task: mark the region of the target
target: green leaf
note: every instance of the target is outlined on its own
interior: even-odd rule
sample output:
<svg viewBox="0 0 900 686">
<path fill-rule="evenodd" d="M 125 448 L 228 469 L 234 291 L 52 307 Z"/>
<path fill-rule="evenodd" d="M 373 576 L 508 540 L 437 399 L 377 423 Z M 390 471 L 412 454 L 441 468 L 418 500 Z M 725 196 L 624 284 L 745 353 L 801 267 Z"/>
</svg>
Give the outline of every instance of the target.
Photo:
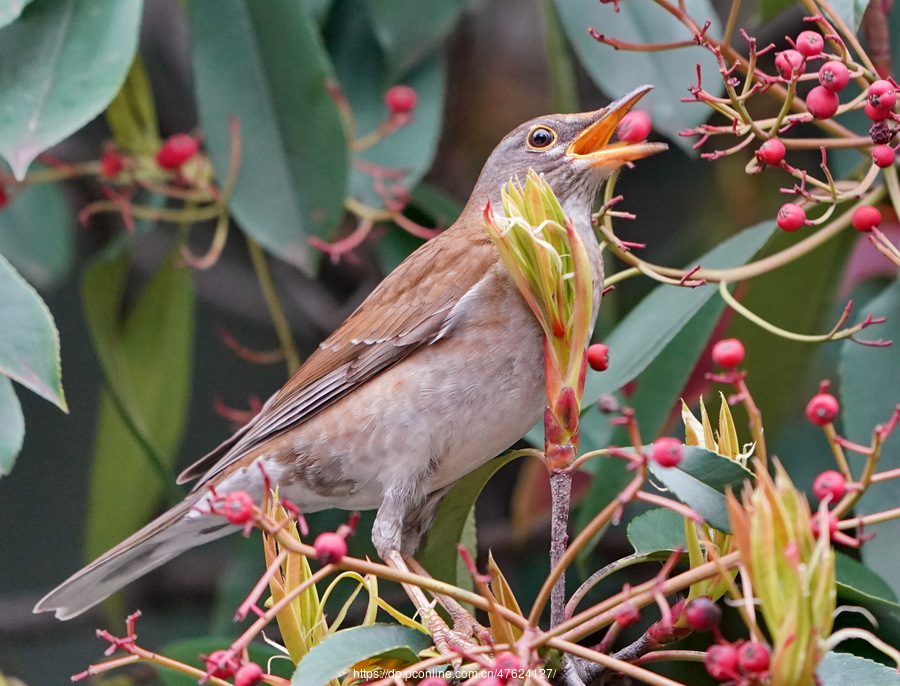
<svg viewBox="0 0 900 686">
<path fill-rule="evenodd" d="M 301 661 L 293 675 L 291 682 L 293 686 L 324 686 L 330 681 L 344 674 L 357 663 L 386 653 L 405 649 L 407 661 L 412 662 L 418 659 L 416 654 L 432 645 L 431 636 L 414 629 L 398 625 L 376 624 L 356 627 L 336 632 L 311 649 Z M 391 655 L 397 657 L 404 655 L 400 653 Z"/>
<path fill-rule="evenodd" d="M 366 8 L 379 43 L 387 57 L 389 71 L 393 81 L 402 78 L 411 69 L 433 53 L 446 38 L 459 20 L 463 7 L 462 0 L 417 0 L 414 11 L 410 7 L 408 0 L 365 0 Z M 360 52 L 368 55 L 370 51 Z"/>
<path fill-rule="evenodd" d="M 60 185 L 55 183 L 46 183 L 21 187 L 21 192 L 0 214 L 0 252 L 31 284 L 40 289 L 51 288 L 67 275 L 73 260 L 73 224 L 68 207 Z"/>
<path fill-rule="evenodd" d="M 4 323 L 0 329 L 0 372 L 25 386 L 56 405 L 64 411 L 68 411 L 62 387 L 58 333 L 50 313 L 44 302 L 31 286 L 22 278 L 2 255 L 0 255 L 0 292 L 3 296 L 0 300 L 0 322 Z"/>
<path fill-rule="evenodd" d="M 626 401 L 639 419 L 643 435 L 648 438 L 654 438 L 661 432 L 680 394 L 685 387 L 725 307 L 724 301 L 719 298 L 710 298 L 700 309 L 681 329 L 637 378 L 637 391 Z M 602 415 L 597 408 L 596 403 L 592 403 L 581 418 L 581 451 L 587 451 L 627 443 L 626 432 L 621 428 L 610 427 L 607 416 Z M 590 472 L 592 462 L 585 466 Z"/>
<path fill-rule="evenodd" d="M 655 480 L 659 481 L 680 500 L 696 511 L 713 527 L 726 533 L 730 533 L 730 527 L 724 495 L 729 491 L 739 492 L 744 481 L 752 479 L 752 474 L 738 463 L 716 453 L 694 446 L 686 446 L 683 459 L 677 467 L 662 467 L 653 461 L 649 462 L 650 470 Z M 643 446 L 643 451 L 648 452 L 652 450 L 652 446 Z"/>
<path fill-rule="evenodd" d="M 463 539 L 467 521 L 477 499 L 488 480 L 502 467 L 520 455 L 514 452 L 498 457 L 483 465 L 458 481 L 441 500 L 434 522 L 429 529 L 425 542 L 417 558 L 433 577 L 439 580 L 458 585 L 464 578 L 468 578 L 468 572 L 457 564 L 456 546 Z"/>
<path fill-rule="evenodd" d="M 841 552 L 836 552 L 836 574 L 839 587 L 843 587 L 847 593 L 852 592 L 871 598 L 888 603 L 899 609 L 896 595 L 887 583 L 873 571 L 861 563 Z"/>
<path fill-rule="evenodd" d="M 22 447 L 25 429 L 23 413 L 10 380 L 6 377 L 0 375 L 0 477 L 9 474 Z"/>
<path fill-rule="evenodd" d="M 413 188 L 432 165 L 441 128 L 445 81 L 443 60 L 435 53 L 427 56 L 403 77 L 403 83 L 413 88 L 418 95 L 412 123 L 398 129 L 376 144 L 356 154 L 357 159 L 365 162 L 364 169 L 355 164 L 350 173 L 350 195 L 371 206 L 382 207 L 385 201 L 376 191 L 374 176 L 367 171 L 373 165 L 402 173 L 400 183 L 408 189 Z M 362 4 L 362 0 L 344 0 L 338 4 L 328 28 L 328 46 L 333 58 L 339 84 L 353 111 L 356 135 L 361 137 L 375 130 L 386 120 L 388 113 L 383 99 L 386 89 L 395 83 L 383 58 Z M 420 16 L 419 10 L 412 14 L 406 9 L 405 14 L 408 22 L 411 15 Z M 383 180 L 388 187 L 393 181 Z"/>
<path fill-rule="evenodd" d="M 651 113 L 655 128 L 687 152 L 695 154 L 691 147 L 693 141 L 679 135 L 681 131 L 696 126 L 710 117 L 710 108 L 697 103 L 680 103 L 688 85 L 696 82 L 696 64 L 701 63 L 705 77 L 704 87 L 716 89 L 715 96 L 723 89 L 714 57 L 708 50 L 699 47 L 674 50 L 638 52 L 615 49 L 597 42 L 588 32 L 589 26 L 612 38 L 638 44 L 668 43 L 694 40 L 690 31 L 673 16 L 659 7 L 636 2 L 621 2 L 616 13 L 610 5 L 597 2 L 572 2 L 568 0 L 556 0 L 556 7 L 563 26 L 582 64 L 596 84 L 610 97 L 617 97 L 641 84 L 653 84 L 658 90 L 641 101 L 641 107 Z M 717 36 L 721 31 L 716 11 L 708 0 L 685 0 L 685 11 L 700 22 L 711 20 L 710 34 Z"/>
<path fill-rule="evenodd" d="M 148 76 L 141 57 L 137 55 L 132 64 L 122 88 L 106 110 L 106 118 L 118 146 L 128 152 L 145 155 L 153 155 L 161 144 L 154 100 Z"/>
<path fill-rule="evenodd" d="M 838 551 L 835 556 L 836 565 L 837 591 L 840 605 L 860 606 L 871 612 L 877 622 L 877 634 L 881 639 L 894 646 L 900 644 L 900 607 L 891 588 L 884 580 L 863 564 Z M 868 620 L 860 617 L 863 628 L 871 628 Z M 847 613 L 843 617 L 852 619 L 853 614 Z"/>
<path fill-rule="evenodd" d="M 0 99 L 4 104 L 0 114 L 0 153 L 7 159 L 16 178 L 21 180 L 37 155 L 81 128 L 104 110 L 121 87 L 136 50 L 143 0 L 35 0 L 16 21 L 0 31 Z"/>
<path fill-rule="evenodd" d="M 317 33 L 298 2 L 290 0 L 193 0 L 189 5 L 193 63 L 200 117 L 209 153 L 220 179 L 226 178 L 232 144 L 228 126 L 232 116 L 240 125 L 243 152 L 239 177 L 230 201 L 231 210 L 244 231 L 272 253 L 311 273 L 314 262 L 309 237 L 314 235 L 327 239 L 342 216 L 347 180 L 349 155 L 337 106 L 328 89 L 333 80 L 330 65 Z"/>
<path fill-rule="evenodd" d="M 804 333 L 823 333 L 832 327 L 840 312 L 834 308 L 840 281 L 834 274 L 841 274 L 857 237 L 847 230 L 805 255 L 771 273 L 762 275 L 741 285 L 740 303 L 770 322 L 789 330 Z M 830 346 L 835 353 L 840 344 L 821 346 L 791 340 L 778 336 L 739 316 L 735 316 L 728 329 L 728 337 L 735 337 L 742 341 L 747 352 L 743 367 L 749 371 L 751 379 L 779 379 L 778 383 L 756 383 L 752 389 L 754 401 L 761 410 L 767 434 L 773 436 L 780 434 L 789 417 L 796 416 L 798 403 L 795 394 L 785 392 L 785 388 L 807 388 L 811 395 L 814 388 L 810 373 L 817 354 L 825 353 Z M 791 233 L 778 231 L 767 248 L 766 253 L 783 250 L 803 239 L 802 232 Z M 876 337 L 881 334 L 875 328 L 864 333 L 863 337 Z M 789 470 L 793 467 L 790 455 L 785 455 L 785 463 Z M 801 453 L 798 461 L 805 460 Z"/>
<path fill-rule="evenodd" d="M 1 28 L 17 20 L 23 10 L 33 0 L 3 0 L 0 4 L 0 28 Z"/>
<path fill-rule="evenodd" d="M 870 0 L 832 0 L 830 6 L 844 22 L 847 26 L 854 30 L 858 30 L 862 21 L 863 15 Z"/>
<path fill-rule="evenodd" d="M 854 655 L 846 653 L 828 652 L 819 665 L 816 674 L 822 686 L 844 686 L 848 684 L 859 686 L 889 686 L 900 685 L 900 674 L 897 670 L 876 662 Z"/>
<path fill-rule="evenodd" d="M 875 426 L 888 420 L 893 410 L 900 402 L 900 281 L 894 281 L 872 300 L 859 308 L 857 320 L 869 314 L 875 317 L 888 317 L 886 322 L 864 332 L 862 336 L 879 337 L 895 342 L 890 347 L 872 347 L 860 345 L 848 340 L 842 344 L 840 366 L 840 389 L 841 411 L 839 419 L 843 427 L 843 434 L 852 441 L 868 445 Z M 892 520 L 874 525 L 877 535 L 862 548 L 862 558 L 865 564 L 887 581 L 896 595 L 900 596 L 900 578 L 897 574 L 897 551 L 900 546 L 900 521 Z M 861 511 L 871 513 L 889 510 L 897 506 L 896 484 L 890 481 L 870 487 L 859 503 Z M 878 471 L 900 468 L 900 431 L 894 431 L 883 446 Z M 857 475 L 862 465 L 862 458 L 856 458 L 854 464 Z"/>
<path fill-rule="evenodd" d="M 117 258 L 97 260 L 86 270 L 83 287 L 85 313 L 106 379 L 107 389 L 102 396 L 92 469 L 90 507 L 87 520 L 86 555 L 91 559 L 134 530 L 149 517 L 160 495 L 169 484 L 171 466 L 183 433 L 190 388 L 191 356 L 194 322 L 194 298 L 190 270 L 174 268 L 172 258 L 158 271 L 137 296 L 122 320 L 120 315 L 128 266 L 127 254 Z"/>
<path fill-rule="evenodd" d="M 635 307 L 616 327 L 604 342 L 610 350 L 611 367 L 605 373 L 587 376 L 584 397 L 592 400 L 605 393 L 610 393 L 622 387 L 644 370 L 717 291 L 715 286 L 709 285 L 693 289 L 666 285 L 661 285 L 656 288 Z M 775 222 L 768 221 L 742 231 L 693 262 L 707 268 L 729 268 L 747 263 L 765 244 L 775 230 Z"/>
<path fill-rule="evenodd" d="M 657 553 L 664 552 L 668 553 L 679 548 L 684 549 L 686 545 L 684 519 L 678 513 L 666 508 L 657 508 L 649 511 L 634 518 L 627 526 L 627 537 L 634 549 L 636 554 L 647 556 Z"/>
<path fill-rule="evenodd" d="M 205 664 L 200 656 L 210 654 L 214 651 L 227 648 L 235 638 L 226 634 L 220 636 L 208 636 L 179 640 L 163 646 L 159 653 L 166 657 L 200 669 L 205 669 Z M 274 659 L 270 663 L 270 658 L 285 655 L 270 645 L 253 642 L 248 648 L 250 661 L 255 662 L 265 668 L 267 664 L 271 665 L 275 674 L 284 678 L 289 678 L 291 664 L 289 660 Z M 195 677 L 158 666 L 158 674 L 164 686 L 197 686 L 198 681 Z"/>
</svg>

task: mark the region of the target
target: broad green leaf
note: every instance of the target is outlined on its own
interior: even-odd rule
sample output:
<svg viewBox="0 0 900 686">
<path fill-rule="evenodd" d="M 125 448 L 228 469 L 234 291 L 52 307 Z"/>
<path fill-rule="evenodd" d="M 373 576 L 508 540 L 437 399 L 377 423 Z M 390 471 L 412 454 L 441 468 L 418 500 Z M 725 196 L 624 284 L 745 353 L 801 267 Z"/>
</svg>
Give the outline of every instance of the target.
<svg viewBox="0 0 900 686">
<path fill-rule="evenodd" d="M 42 152 L 78 130 L 103 111 L 121 87 L 136 50 L 143 0 L 34 0 L 16 21 L 0 30 L 0 100 L 5 104 L 0 111 L 0 152 L 7 160 L 17 180 L 23 178 L 31 162 Z"/>
<path fill-rule="evenodd" d="M 610 4 L 556 0 L 556 7 L 563 26 L 582 64 L 596 84 L 612 99 L 642 84 L 652 84 L 658 90 L 641 100 L 641 107 L 651 113 L 655 128 L 686 151 L 691 152 L 692 141 L 679 135 L 681 131 L 698 125 L 710 116 L 710 109 L 698 103 L 681 103 L 688 85 L 696 83 L 696 64 L 701 63 L 705 78 L 704 87 L 715 90 L 723 88 L 715 59 L 709 51 L 699 46 L 674 50 L 638 52 L 614 49 L 595 40 L 587 31 L 592 28 L 607 36 L 627 42 L 642 44 L 667 43 L 694 39 L 689 30 L 674 17 L 659 6 L 635 0 L 619 3 L 617 13 Z M 710 34 L 717 37 L 721 31 L 716 11 L 708 0 L 685 0 L 685 11 L 700 22 L 711 20 Z"/>
<path fill-rule="evenodd" d="M 830 5 L 847 26 L 854 30 L 858 30 L 862 21 L 863 15 L 870 0 L 832 0 Z"/>
<path fill-rule="evenodd" d="M 462 0 L 418 0 L 412 11 L 408 0 L 366 0 L 365 5 L 379 43 L 387 57 L 389 70 L 394 79 L 403 78 L 407 72 L 434 52 L 450 33 L 461 16 L 463 5 Z"/>
<path fill-rule="evenodd" d="M 17 20 L 23 10 L 33 0 L 2 0 L 0 3 L 0 28 Z"/>
<path fill-rule="evenodd" d="M 840 280 L 835 275 L 842 273 L 856 236 L 846 231 L 793 262 L 741 285 L 741 303 L 770 322 L 792 331 L 815 334 L 826 332 L 832 327 L 844 304 L 834 307 Z M 839 347 L 841 343 L 820 345 L 788 340 L 763 329 L 751 321 L 735 314 L 726 335 L 742 340 L 747 352 L 743 367 L 749 371 L 751 388 L 754 400 L 761 410 L 768 436 L 778 435 L 790 417 L 796 413 L 799 405 L 796 395 L 785 392 L 784 388 L 807 388 L 811 395 L 818 378 L 810 379 L 810 372 L 817 355 Z M 803 239 L 802 232 L 791 233 L 778 231 L 767 249 L 767 253 L 784 249 Z M 863 333 L 863 338 L 880 336 L 877 327 Z M 791 456 L 786 455 L 786 465 L 791 468 Z M 778 379 L 779 383 L 764 383 L 771 379 Z"/>
<path fill-rule="evenodd" d="M 877 622 L 877 636 L 893 646 L 900 645 L 900 607 L 891 588 L 884 580 L 863 564 L 838 551 L 835 556 L 838 601 L 839 605 L 859 606 L 869 611 Z M 859 615 L 855 621 L 853 613 L 846 613 L 843 617 L 866 629 L 872 629 L 869 620 Z"/>
<path fill-rule="evenodd" d="M 309 239 L 313 235 L 328 239 L 342 215 L 348 172 L 348 150 L 338 110 L 329 88 L 333 80 L 331 68 L 315 27 L 296 1 L 288 0 L 191 0 L 188 12 L 192 35 L 192 55 L 200 117 L 209 153 L 220 180 L 227 176 L 232 143 L 228 125 L 232 117 L 239 123 L 243 153 L 238 181 L 230 200 L 231 210 L 244 231 L 272 253 L 308 271 L 315 265 Z"/>
<path fill-rule="evenodd" d="M 822 686 L 846 686 L 851 684 L 857 686 L 893 686 L 900 685 L 900 673 L 895 669 L 862 657 L 846 653 L 829 652 L 825 656 L 817 669 L 816 674 Z"/>
<path fill-rule="evenodd" d="M 488 480 L 502 467 L 510 461 L 519 456 L 515 453 L 508 453 L 492 460 L 472 472 L 457 482 L 441 500 L 434 523 L 430 527 L 424 544 L 417 558 L 435 579 L 459 585 L 461 579 L 459 575 L 463 573 L 457 563 L 456 546 L 463 538 L 466 523 L 477 499 Z"/>
<path fill-rule="evenodd" d="M 635 517 L 627 526 L 627 537 L 634 549 L 636 554 L 648 556 L 660 552 L 670 552 L 680 548 L 684 549 L 686 544 L 684 522 L 683 517 L 668 508 L 657 508 Z"/>
<path fill-rule="evenodd" d="M 60 185 L 55 183 L 21 187 L 21 192 L 0 214 L 0 252 L 31 284 L 40 289 L 51 288 L 67 275 L 73 259 L 73 237 L 74 223 Z"/>
<path fill-rule="evenodd" d="M 216 650 L 226 649 L 235 638 L 226 634 L 219 636 L 208 636 L 179 640 L 164 646 L 160 649 L 160 654 L 201 670 L 206 668 L 201 656 L 210 654 Z M 269 660 L 270 658 L 284 655 L 270 644 L 252 643 L 248 648 L 250 660 L 266 669 L 267 664 L 272 666 L 273 673 L 284 678 L 290 678 L 291 661 L 284 659 Z M 161 667 L 157 668 L 160 679 L 165 686 L 197 686 L 198 678 Z"/>
<path fill-rule="evenodd" d="M 128 266 L 127 255 L 112 259 L 99 258 L 86 270 L 83 287 L 85 312 L 106 379 L 107 389 L 102 396 L 92 469 L 90 507 L 87 520 L 86 555 L 91 559 L 134 530 L 151 515 L 159 497 L 169 485 L 167 479 L 183 432 L 190 388 L 191 356 L 194 322 L 194 299 L 190 270 L 173 268 L 171 257 L 138 294 L 122 319 L 120 315 Z"/>
<path fill-rule="evenodd" d="M 716 296 L 707 301 L 681 329 L 637 378 L 637 387 L 635 393 L 625 401 L 636 412 L 643 435 L 649 440 L 658 436 L 689 379 L 708 340 L 725 307 L 725 302 Z M 608 445 L 621 445 L 627 442 L 626 432 L 620 428 L 615 430 L 609 425 L 608 418 L 599 412 L 595 402 L 582 415 L 581 450 L 586 451 L 602 448 Z M 586 468 L 590 470 L 597 461 L 587 462 Z"/>
<path fill-rule="evenodd" d="M 889 604 L 900 610 L 896 595 L 885 580 L 863 564 L 841 552 L 836 552 L 836 571 L 837 581 L 847 592 L 851 590 L 858 594 Z"/>
<path fill-rule="evenodd" d="M 708 285 L 692 289 L 681 287 L 662 285 L 656 288 L 635 307 L 616 327 L 604 342 L 610 349 L 611 368 L 601 374 L 589 375 L 586 382 L 584 397 L 592 401 L 602 394 L 617 390 L 640 374 L 692 318 L 710 298 L 718 296 L 714 286 Z M 764 222 L 737 234 L 693 262 L 707 268 L 727 268 L 745 264 L 763 247 L 775 230 L 775 222 Z"/>
<path fill-rule="evenodd" d="M 886 422 L 900 401 L 900 287 L 900 281 L 894 281 L 872 300 L 857 309 L 857 320 L 869 314 L 875 317 L 888 317 L 886 322 L 864 332 L 863 336 L 878 337 L 894 341 L 890 347 L 867 347 L 849 341 L 842 343 L 840 369 L 840 389 L 841 411 L 839 418 L 845 436 L 853 441 L 868 445 L 876 425 Z M 862 558 L 866 565 L 888 582 L 896 595 L 900 595 L 900 578 L 897 574 L 897 551 L 900 546 L 900 520 L 891 520 L 874 526 L 877 535 L 862 548 Z M 861 511 L 869 514 L 897 507 L 896 482 L 889 481 L 871 486 L 860 502 Z M 900 431 L 895 430 L 883 446 L 878 471 L 900 468 Z M 853 463 L 858 474 L 863 462 L 860 457 Z"/>
<path fill-rule="evenodd" d="M 752 479 L 752 474 L 738 463 L 713 452 L 693 446 L 685 447 L 684 456 L 678 467 L 662 467 L 650 460 L 650 471 L 654 478 L 680 500 L 696 511 L 713 527 L 726 533 L 730 533 L 730 527 L 725 500 L 725 495 L 728 491 L 739 492 L 745 480 Z M 652 450 L 652 446 L 643 446 L 643 451 L 648 452 Z"/>
<path fill-rule="evenodd" d="M 330 681 L 344 674 L 359 662 L 390 652 L 397 659 L 404 657 L 404 653 L 393 653 L 398 650 L 405 651 L 405 658 L 410 662 L 417 659 L 417 653 L 430 647 L 432 643 L 430 636 L 415 629 L 398 625 L 376 624 L 356 627 L 336 632 L 311 649 L 301 661 L 293 675 L 291 682 L 293 686 L 324 686 Z"/>
<path fill-rule="evenodd" d="M 386 188 L 398 183 L 408 189 L 413 188 L 431 166 L 435 154 L 442 121 L 444 86 L 444 62 L 436 52 L 425 57 L 403 77 L 402 83 L 413 88 L 418 95 L 412 123 L 398 129 L 371 147 L 356 153 L 356 158 L 365 164 L 354 164 L 350 174 L 350 192 L 353 197 L 371 206 L 382 208 L 384 200 L 376 190 L 376 179 L 370 171 L 373 165 L 394 172 L 402 172 L 399 180 L 381 179 Z M 388 73 L 389 68 L 380 51 L 361 0 L 342 0 L 338 4 L 329 24 L 328 46 L 333 58 L 339 84 L 352 109 L 356 136 L 362 137 L 377 129 L 389 115 L 383 98 L 386 90 L 396 82 Z M 414 13 L 405 11 L 407 21 L 413 16 L 424 16 L 418 8 Z"/>
<path fill-rule="evenodd" d="M 21 449 L 24 437 L 25 428 L 22 410 L 13 388 L 12 382 L 6 377 L 0 375 L 0 477 L 9 474 Z"/>
<path fill-rule="evenodd" d="M 0 255 L 0 293 L 4 294 L 0 300 L 0 322 L 4 323 L 0 329 L 0 372 L 18 382 L 67 412 L 67 407 L 62 386 L 58 334 L 51 315 L 44 302 L 31 286 L 22 278 L 2 255 Z"/>
</svg>

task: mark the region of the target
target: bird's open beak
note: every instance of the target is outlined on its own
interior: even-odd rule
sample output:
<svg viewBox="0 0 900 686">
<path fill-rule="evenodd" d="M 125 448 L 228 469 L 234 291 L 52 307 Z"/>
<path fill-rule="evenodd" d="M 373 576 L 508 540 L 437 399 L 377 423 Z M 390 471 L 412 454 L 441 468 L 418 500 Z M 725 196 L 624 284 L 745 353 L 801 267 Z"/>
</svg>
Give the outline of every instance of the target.
<svg viewBox="0 0 900 686">
<path fill-rule="evenodd" d="M 647 142 L 635 143 L 621 142 L 609 143 L 618 125 L 625 115 L 653 86 L 645 85 L 632 91 L 604 108 L 598 120 L 587 127 L 571 144 L 565 154 L 570 157 L 589 160 L 590 166 L 612 163 L 614 167 L 666 150 L 668 146 L 664 143 L 656 142 Z"/>
</svg>

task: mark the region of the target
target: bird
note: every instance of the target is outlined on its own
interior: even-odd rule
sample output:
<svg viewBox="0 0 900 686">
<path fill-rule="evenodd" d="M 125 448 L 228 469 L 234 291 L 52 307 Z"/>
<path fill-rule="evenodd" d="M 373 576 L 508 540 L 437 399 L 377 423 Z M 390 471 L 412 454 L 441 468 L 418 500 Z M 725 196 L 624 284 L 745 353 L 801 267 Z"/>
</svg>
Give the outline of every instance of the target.
<svg viewBox="0 0 900 686">
<path fill-rule="evenodd" d="M 260 502 L 266 477 L 304 513 L 333 508 L 348 510 L 377 509 L 371 535 L 376 551 L 387 563 L 401 567 L 412 556 L 435 515 L 440 499 L 456 481 L 513 445 L 539 421 L 546 405 L 542 329 L 509 275 L 483 223 L 485 205 L 500 207 L 501 188 L 516 177 L 523 183 L 530 169 L 544 176 L 579 233 L 592 265 L 595 320 L 604 278 L 601 251 L 590 220 L 596 196 L 607 177 L 623 165 L 665 149 L 665 143 L 610 141 L 620 120 L 652 86 L 641 86 L 597 111 L 543 116 L 524 123 L 505 136 L 491 153 L 458 220 L 403 261 L 314 352 L 246 425 L 179 475 L 178 483 L 197 480 L 185 499 L 60 584 L 37 603 L 34 612 L 52 611 L 62 621 L 78 616 L 124 586 L 189 549 L 242 528 L 209 511 L 214 498 L 242 490 Z"/>
</svg>

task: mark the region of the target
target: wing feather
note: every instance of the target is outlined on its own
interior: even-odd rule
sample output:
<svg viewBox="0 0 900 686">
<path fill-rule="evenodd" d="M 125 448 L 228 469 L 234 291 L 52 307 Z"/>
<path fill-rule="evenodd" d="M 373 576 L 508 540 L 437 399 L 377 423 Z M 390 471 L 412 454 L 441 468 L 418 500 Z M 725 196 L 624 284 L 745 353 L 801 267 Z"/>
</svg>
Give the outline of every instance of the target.
<svg viewBox="0 0 900 686">
<path fill-rule="evenodd" d="M 422 246 L 389 275 L 331 336 L 323 342 L 279 392 L 268 400 L 258 415 L 234 435 L 182 473 L 178 483 L 202 476 L 194 490 L 250 452 L 314 415 L 378 374 L 391 367 L 421 347 L 452 334 L 454 307 L 483 278 L 497 254 L 486 232 L 477 224 L 475 234 L 457 224 Z"/>
</svg>

